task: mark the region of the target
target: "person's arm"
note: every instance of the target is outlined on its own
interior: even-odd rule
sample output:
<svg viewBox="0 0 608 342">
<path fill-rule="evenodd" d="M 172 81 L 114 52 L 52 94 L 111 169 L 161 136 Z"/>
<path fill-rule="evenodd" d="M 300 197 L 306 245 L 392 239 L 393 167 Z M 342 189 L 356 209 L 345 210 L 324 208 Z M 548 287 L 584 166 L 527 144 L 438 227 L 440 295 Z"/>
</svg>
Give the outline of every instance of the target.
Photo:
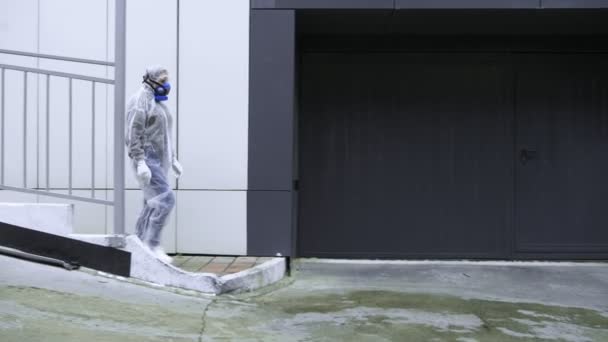
<svg viewBox="0 0 608 342">
<path fill-rule="evenodd" d="M 136 174 L 141 187 L 148 185 L 151 179 L 151 172 L 145 161 L 144 146 L 144 132 L 146 127 L 147 117 L 147 111 L 140 109 L 143 107 L 136 107 L 129 113 L 128 117 L 131 118 L 130 125 L 128 141 L 128 155 L 136 164 Z"/>
<path fill-rule="evenodd" d="M 172 169 L 177 179 L 181 176 L 183 172 L 183 168 L 177 158 L 176 151 L 173 144 L 173 129 L 172 131 L 173 123 L 173 118 L 169 113 L 167 109 L 167 118 L 169 123 L 168 128 L 169 126 L 169 132 L 168 132 L 172 146 L 170 146 L 172 154 L 172 159 L 171 163 L 172 165 Z"/>
<path fill-rule="evenodd" d="M 183 168 L 180 162 L 179 162 L 175 153 L 175 149 L 173 149 L 173 155 L 172 153 L 173 158 L 172 163 L 172 168 L 175 175 L 178 179 L 182 174 L 183 172 Z"/>
<path fill-rule="evenodd" d="M 144 161 L 144 150 L 143 146 L 144 142 L 144 133 L 146 125 L 147 116 L 145 111 L 139 107 L 135 107 L 132 114 L 131 119 L 128 141 L 129 141 L 128 150 L 128 154 L 130 158 L 137 162 Z"/>
</svg>

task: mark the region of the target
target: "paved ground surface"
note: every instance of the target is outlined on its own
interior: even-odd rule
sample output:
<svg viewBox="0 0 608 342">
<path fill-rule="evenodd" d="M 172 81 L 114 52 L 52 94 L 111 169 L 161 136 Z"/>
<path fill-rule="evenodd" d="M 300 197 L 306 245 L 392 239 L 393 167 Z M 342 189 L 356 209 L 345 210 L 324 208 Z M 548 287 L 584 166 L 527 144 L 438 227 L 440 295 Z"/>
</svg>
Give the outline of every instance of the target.
<svg viewBox="0 0 608 342">
<path fill-rule="evenodd" d="M 346 341 L 608 341 L 608 266 L 527 266 L 455 265 L 343 264 L 308 261 L 297 264 L 294 277 L 268 289 L 237 296 L 204 297 L 187 296 L 76 271 L 72 272 L 0 256 L 0 341 Z"/>
<path fill-rule="evenodd" d="M 193 272 L 214 273 L 220 276 L 239 272 L 263 263 L 272 259 L 273 258 L 245 257 L 227 257 L 205 256 L 192 256 L 178 255 L 173 257 L 173 265 L 187 271 Z"/>
</svg>

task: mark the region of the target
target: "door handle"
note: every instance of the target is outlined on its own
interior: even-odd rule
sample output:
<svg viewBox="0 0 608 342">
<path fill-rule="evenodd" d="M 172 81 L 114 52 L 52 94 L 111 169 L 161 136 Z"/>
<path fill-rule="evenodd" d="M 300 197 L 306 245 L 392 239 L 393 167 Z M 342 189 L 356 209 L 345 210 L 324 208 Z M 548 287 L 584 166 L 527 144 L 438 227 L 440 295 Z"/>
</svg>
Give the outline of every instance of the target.
<svg viewBox="0 0 608 342">
<path fill-rule="evenodd" d="M 525 165 L 529 160 L 533 159 L 537 159 L 538 154 L 536 150 L 534 150 L 522 149 L 520 152 L 520 160 L 523 165 Z"/>
</svg>

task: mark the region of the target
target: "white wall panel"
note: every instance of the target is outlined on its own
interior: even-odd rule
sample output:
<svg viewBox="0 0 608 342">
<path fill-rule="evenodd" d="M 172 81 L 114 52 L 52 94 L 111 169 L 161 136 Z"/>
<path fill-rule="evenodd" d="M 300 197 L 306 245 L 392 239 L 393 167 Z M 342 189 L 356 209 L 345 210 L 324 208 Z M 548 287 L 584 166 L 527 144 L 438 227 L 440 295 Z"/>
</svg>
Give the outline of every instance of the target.
<svg viewBox="0 0 608 342">
<path fill-rule="evenodd" d="M 109 184 L 109 180 L 112 176 L 110 166 L 111 160 L 108 154 L 109 144 L 107 135 L 111 135 L 114 128 L 108 125 L 108 117 L 113 116 L 113 103 L 109 103 L 108 100 L 112 95 L 114 90 L 113 86 L 105 84 L 96 84 L 95 97 L 95 184 L 96 188 L 110 188 Z M 82 114 L 88 116 L 90 112 L 86 111 Z M 83 127 L 82 130 L 87 131 L 90 127 Z"/>
<path fill-rule="evenodd" d="M 92 185 L 91 173 L 92 161 L 92 133 L 91 129 L 92 123 L 92 89 L 93 83 L 75 80 L 73 82 L 73 124 L 72 136 L 73 142 L 73 171 L 73 186 L 77 188 L 90 188 Z M 101 133 L 105 127 L 96 127 L 96 133 Z M 104 115 L 106 113 L 99 113 Z"/>
<path fill-rule="evenodd" d="M 40 38 L 39 47 L 40 53 L 104 61 L 108 59 L 107 43 L 108 37 L 108 15 L 115 15 L 106 9 L 113 0 L 40 0 Z M 100 77 L 112 76 L 113 69 L 102 66 L 53 60 L 41 59 L 41 68 Z"/>
<path fill-rule="evenodd" d="M 40 53 L 100 60 L 105 60 L 106 56 L 107 16 L 107 0 L 40 0 Z"/>
<path fill-rule="evenodd" d="M 36 186 L 36 154 L 37 106 L 37 76 L 27 73 L 27 89 L 24 88 L 24 72 L 5 70 L 5 125 L 4 129 L 5 155 L 5 184 L 22 188 L 24 177 L 24 168 L 27 168 L 27 186 L 31 187 Z M 24 157 L 27 161 L 27 165 L 24 165 Z M 23 97 L 27 91 L 27 99 Z M 24 107 L 24 99 L 28 104 Z M 24 148 L 28 149 L 24 155 Z M 24 133 L 27 138 L 24 142 Z"/>
<path fill-rule="evenodd" d="M 4 49 L 31 52 L 37 52 L 37 38 L 38 26 L 37 22 L 38 12 L 38 0 L 21 0 L 17 1 L 11 0 L 0 0 L 0 34 L 0 48 Z M 0 54 L 0 63 L 7 62 L 9 57 Z"/>
<path fill-rule="evenodd" d="M 178 229 L 177 234 L 177 250 L 182 253 L 233 255 L 245 255 L 247 242 L 246 217 L 246 191 L 178 191 L 177 196 L 178 203 L 177 212 Z"/>
<path fill-rule="evenodd" d="M 81 1 L 75 0 L 40 0 L 40 53 L 99 60 L 107 60 L 108 16 L 108 0 Z M 92 108 L 91 82 L 73 80 L 72 88 L 72 131 L 73 151 L 72 186 L 76 188 L 87 188 L 91 186 L 91 143 Z M 50 100 L 50 179 L 52 188 L 66 188 L 68 184 L 68 145 L 69 129 L 68 115 L 69 101 L 68 82 L 66 78 L 51 77 Z M 107 128 L 105 122 L 108 114 L 106 104 L 106 85 L 96 85 L 96 141 L 95 145 L 96 165 L 96 187 L 106 188 L 106 145 Z M 113 78 L 107 67 L 50 60 L 40 60 L 40 68 L 98 77 Z M 45 103 L 46 83 L 41 78 L 40 93 L 40 115 L 41 119 L 40 148 L 42 152 L 40 156 L 41 174 L 46 175 L 46 134 Z M 46 186 L 43 175 L 41 185 Z"/>
<path fill-rule="evenodd" d="M 180 65 L 179 132 L 179 148 L 180 156 L 185 172 L 179 184 L 180 188 L 193 189 L 247 189 L 248 125 L 248 75 L 249 53 L 249 0 L 216 1 L 182 0 L 180 4 L 180 42 L 179 61 Z"/>
<path fill-rule="evenodd" d="M 0 202 L 17 203 L 38 203 L 38 196 L 33 194 L 29 194 L 18 192 L 8 191 L 4 190 L 0 190 Z"/>
<path fill-rule="evenodd" d="M 24 94 L 23 85 L 23 73 L 7 70 L 5 80 L 6 87 L 5 91 L 5 159 L 6 163 L 5 172 L 5 184 L 22 187 L 23 183 L 23 160 L 24 156 L 23 129 L 23 98 Z M 0 49 L 5 49 L 32 52 L 36 52 L 38 43 L 37 35 L 38 27 L 37 17 L 38 11 L 36 0 L 16 1 L 0 0 Z M 28 186 L 36 186 L 36 140 L 37 118 L 37 76 L 29 74 L 28 78 L 27 121 L 27 150 Z M 29 67 L 36 67 L 38 60 L 34 58 L 0 54 L 0 63 Z"/>
<path fill-rule="evenodd" d="M 68 80 L 64 78 L 50 77 L 50 96 L 49 129 L 50 159 L 49 163 L 50 187 L 59 189 L 68 187 L 68 154 L 69 148 L 68 127 Z M 47 126 L 46 119 L 43 127 Z M 45 142 L 42 147 L 46 150 Z"/>
<path fill-rule="evenodd" d="M 169 98 L 165 103 L 175 117 L 176 112 L 177 94 L 179 90 L 176 86 L 177 78 L 177 0 L 129 0 L 127 4 L 127 34 L 126 93 L 127 99 L 141 87 L 146 67 L 153 65 L 162 65 L 169 70 L 172 86 Z M 137 184 L 132 174 L 131 167 L 127 161 L 127 187 L 132 188 L 137 188 Z M 175 137 L 176 126 L 174 123 L 173 136 Z M 174 177 L 170 177 L 172 183 L 175 187 Z M 161 8 L 163 13 L 158 13 Z"/>
<path fill-rule="evenodd" d="M 73 80 L 72 87 L 72 139 L 73 177 L 72 184 L 74 188 L 90 188 L 92 184 L 91 162 L 92 158 L 92 120 L 93 116 L 92 101 L 92 82 Z M 69 123 L 68 119 L 69 101 L 68 79 L 50 76 L 50 83 L 49 114 L 50 120 L 49 135 L 50 151 L 50 186 L 54 188 L 66 188 L 68 184 L 68 159 Z M 108 133 L 107 118 L 108 114 L 107 105 L 107 90 L 113 89 L 103 84 L 96 84 L 95 89 L 95 187 L 102 189 L 107 188 L 107 137 Z M 39 86 L 39 149 L 40 187 L 46 187 L 46 131 L 47 127 L 46 114 L 46 78 L 41 76 Z"/>
<path fill-rule="evenodd" d="M 106 215 L 107 207 L 104 205 L 78 201 L 72 201 L 64 199 L 45 196 L 39 196 L 39 203 L 70 203 L 74 205 L 74 233 L 81 234 L 104 234 L 106 230 Z M 90 191 L 73 191 L 73 195 L 77 196 L 86 197 L 90 197 Z M 68 191 L 53 191 L 62 194 L 68 194 Z"/>
<path fill-rule="evenodd" d="M 107 98 L 106 104 L 107 108 L 106 125 L 107 128 L 106 133 L 106 183 L 109 189 L 114 189 L 114 184 L 113 180 L 114 176 L 114 87 L 108 87 L 107 92 L 106 98 Z M 130 164 L 125 163 L 126 167 L 126 181 L 130 177 L 128 165 Z M 127 158 L 125 150 L 125 159 Z"/>
</svg>

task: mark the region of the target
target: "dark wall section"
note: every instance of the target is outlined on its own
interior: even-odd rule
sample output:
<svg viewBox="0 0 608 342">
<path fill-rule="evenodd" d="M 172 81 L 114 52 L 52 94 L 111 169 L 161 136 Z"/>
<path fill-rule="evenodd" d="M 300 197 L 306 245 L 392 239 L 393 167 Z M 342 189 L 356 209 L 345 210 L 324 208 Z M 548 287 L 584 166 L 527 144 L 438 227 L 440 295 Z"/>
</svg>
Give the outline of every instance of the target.
<svg viewBox="0 0 608 342">
<path fill-rule="evenodd" d="M 335 49 L 335 41 L 331 35 L 340 35 L 341 39 L 352 37 L 372 37 L 375 41 L 386 42 L 394 48 L 394 41 L 382 38 L 406 35 L 437 34 L 483 35 L 502 34 L 505 24 L 496 20 L 501 12 L 518 13 L 543 30 L 532 31 L 517 18 L 504 16 L 520 31 L 507 31 L 511 34 L 563 33 L 560 28 L 577 28 L 577 33 L 604 34 L 608 32 L 603 17 L 608 11 L 595 9 L 608 8 L 608 0 L 375 0 L 251 0 L 250 37 L 249 144 L 248 189 L 248 253 L 252 255 L 294 254 L 295 225 L 298 193 L 294 188 L 296 156 L 294 152 L 295 131 L 297 113 L 296 100 L 296 35 L 302 52 L 308 47 L 319 48 L 305 43 L 311 39 L 324 50 L 323 42 L 330 42 Z M 560 18 L 571 25 L 537 25 L 540 13 L 545 17 Z M 593 11 L 536 10 L 543 8 L 589 8 Z M 466 13 L 475 11 L 481 14 L 478 21 L 470 23 Z M 563 19 L 563 14 L 571 12 L 582 20 Z M 329 35 L 329 40 L 318 40 Z M 358 40 L 352 45 L 361 46 Z M 452 10 L 456 8 L 477 10 Z M 451 17 L 461 15 L 461 20 Z M 496 16 L 487 16 L 496 11 Z M 296 29 L 296 12 L 298 24 Z"/>
<path fill-rule="evenodd" d="M 292 220 L 292 204 L 291 200 L 292 196 L 291 192 L 283 191 L 250 191 L 248 194 L 248 244 L 247 249 L 248 255 L 261 256 L 274 256 L 278 253 L 284 256 L 290 256 L 292 247 L 292 236 L 291 232 Z"/>
<path fill-rule="evenodd" d="M 545 8 L 552 9 L 584 8 L 593 9 L 608 8 L 608 0 L 251 0 L 251 7 L 254 9 L 538 9 Z"/>
<path fill-rule="evenodd" d="M 248 254 L 261 256 L 281 254 L 287 256 L 291 255 L 292 243 L 291 222 L 292 218 L 293 154 L 295 95 L 295 12 L 291 10 L 260 11 L 252 9 L 250 20 L 250 64 L 249 117 L 248 208 L 247 228 L 248 239 Z"/>
<path fill-rule="evenodd" d="M 248 186 L 249 190 L 277 190 L 288 191 L 292 189 L 293 135 L 295 45 L 295 11 L 255 11 L 251 12 L 250 55 L 249 128 L 249 161 Z"/>
</svg>

